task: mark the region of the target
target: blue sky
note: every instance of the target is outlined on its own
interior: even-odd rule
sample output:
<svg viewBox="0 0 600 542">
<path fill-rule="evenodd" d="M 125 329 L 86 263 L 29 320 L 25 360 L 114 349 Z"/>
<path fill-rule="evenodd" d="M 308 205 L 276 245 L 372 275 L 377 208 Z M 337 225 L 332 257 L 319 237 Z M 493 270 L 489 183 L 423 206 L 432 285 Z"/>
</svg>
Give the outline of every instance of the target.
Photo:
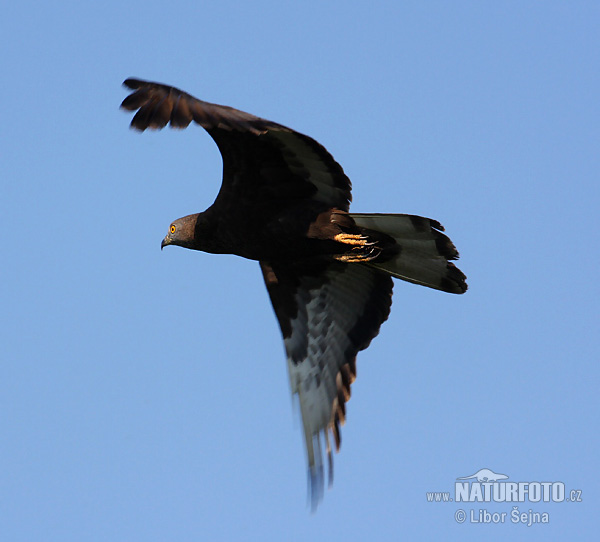
<svg viewBox="0 0 600 542">
<path fill-rule="evenodd" d="M 2 85 L 0 204 L 3 239 L 0 327 L 0 532 L 10 541 L 315 540 L 414 540 L 595 539 L 599 501 L 598 226 L 600 8 L 596 2 L 290 2 L 278 1 L 43 3 L 27 0 L 4 6 L 0 26 Z M 314 516 L 306 506 L 306 470 L 299 419 L 290 398 L 281 338 L 256 262 L 158 246 L 172 219 L 208 208 L 220 187 L 221 159 L 212 141 L 199 127 L 140 135 L 128 129 L 130 116 L 117 109 L 126 92 L 119 84 L 129 75 L 174 84 L 203 99 L 237 107 L 308 133 L 326 146 L 353 180 L 354 211 L 415 213 L 441 220 L 462 254 L 460 266 L 469 277 L 469 292 L 460 298 L 397 281 L 391 317 L 369 349 L 360 354 L 340 453 L 335 458 L 335 482 Z M 456 523 L 457 503 L 427 503 L 426 492 L 452 490 L 456 479 L 485 467 L 508 475 L 511 482 L 556 481 L 583 492 L 581 503 L 520 503 L 520 511 L 548 512 L 549 525 Z M 466 509 L 512 512 L 510 503 L 467 503 Z"/>
</svg>

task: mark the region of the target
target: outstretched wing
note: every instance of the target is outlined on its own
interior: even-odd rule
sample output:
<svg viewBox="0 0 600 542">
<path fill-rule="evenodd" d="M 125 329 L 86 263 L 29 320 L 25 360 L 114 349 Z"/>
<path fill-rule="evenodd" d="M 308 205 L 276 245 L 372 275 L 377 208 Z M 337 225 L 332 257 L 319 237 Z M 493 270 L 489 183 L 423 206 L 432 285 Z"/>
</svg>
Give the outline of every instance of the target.
<svg viewBox="0 0 600 542">
<path fill-rule="evenodd" d="M 338 262 L 306 265 L 302 267 L 260 262 L 264 278 L 284 338 L 292 393 L 299 395 L 299 400 L 309 466 L 312 502 L 314 507 L 321 498 L 324 485 L 324 474 L 321 444 L 321 436 L 325 437 L 329 463 L 329 479 L 332 480 L 332 462 L 329 432 L 333 435 L 337 451 L 340 445 L 340 426 L 345 420 L 345 403 L 350 397 L 350 386 L 356 377 L 356 357 L 358 352 L 366 348 L 378 333 L 381 325 L 389 316 L 393 284 L 391 277 L 373 268 L 358 264 L 349 265 Z"/>
<path fill-rule="evenodd" d="M 174 128 L 185 128 L 193 121 L 205 128 L 217 144 L 223 159 L 223 180 L 221 189 L 213 206 L 226 208 L 227 213 L 273 215 L 298 205 L 299 201 L 309 200 L 323 204 L 325 208 L 330 207 L 347 210 L 351 199 L 351 183 L 341 167 L 323 146 L 313 139 L 281 125 L 235 109 L 202 101 L 174 87 L 128 78 L 123 85 L 135 91 L 122 102 L 121 107 L 128 110 L 138 110 L 130 124 L 136 130 L 160 129 L 169 124 Z"/>
</svg>

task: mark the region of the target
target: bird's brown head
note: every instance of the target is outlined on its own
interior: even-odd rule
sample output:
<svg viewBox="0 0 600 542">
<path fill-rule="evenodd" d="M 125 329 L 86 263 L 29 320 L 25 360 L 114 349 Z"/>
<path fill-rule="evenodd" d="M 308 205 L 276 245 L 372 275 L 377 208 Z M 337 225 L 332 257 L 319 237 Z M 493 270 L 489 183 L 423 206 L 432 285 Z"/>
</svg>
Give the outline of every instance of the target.
<svg viewBox="0 0 600 542">
<path fill-rule="evenodd" d="M 161 243 L 161 251 L 165 246 L 172 245 L 181 246 L 187 248 L 195 248 L 195 230 L 198 217 L 198 213 L 174 220 L 169 227 L 169 231 Z"/>
</svg>

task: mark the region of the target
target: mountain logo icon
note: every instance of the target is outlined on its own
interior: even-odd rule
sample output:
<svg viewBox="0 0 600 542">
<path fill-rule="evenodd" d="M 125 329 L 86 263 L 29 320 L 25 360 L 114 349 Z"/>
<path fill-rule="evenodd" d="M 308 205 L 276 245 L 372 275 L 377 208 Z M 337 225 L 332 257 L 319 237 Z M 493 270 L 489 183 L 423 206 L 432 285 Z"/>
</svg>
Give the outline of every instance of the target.
<svg viewBox="0 0 600 542">
<path fill-rule="evenodd" d="M 508 479 L 508 475 L 494 473 L 491 469 L 484 468 L 470 476 L 468 476 L 457 478 L 457 480 L 462 480 L 475 479 L 479 482 L 496 482 L 500 480 Z"/>
</svg>

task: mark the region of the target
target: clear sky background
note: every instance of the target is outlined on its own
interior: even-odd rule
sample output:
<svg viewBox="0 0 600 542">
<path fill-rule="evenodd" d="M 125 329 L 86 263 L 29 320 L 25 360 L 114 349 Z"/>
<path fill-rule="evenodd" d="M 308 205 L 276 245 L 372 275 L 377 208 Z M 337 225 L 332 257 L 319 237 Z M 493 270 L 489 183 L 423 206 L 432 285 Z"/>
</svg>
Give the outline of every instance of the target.
<svg viewBox="0 0 600 542">
<path fill-rule="evenodd" d="M 1 58 L 0 201 L 2 232 L 0 362 L 0 537 L 5 541 L 380 540 L 597 539 L 599 491 L 598 234 L 600 5 L 596 2 L 219 1 L 215 2 L 45 2 L 24 0 L 4 4 L 0 27 Z M 128 129 L 131 116 L 117 109 L 126 92 L 120 84 L 129 75 L 169 83 L 206 100 L 231 105 L 308 133 L 328 147 L 354 183 L 354 211 L 415 213 L 440 220 L 459 249 L 470 290 L 462 297 L 396 281 L 392 315 L 369 349 L 361 353 L 340 454 L 335 457 L 335 482 L 314 516 L 307 507 L 305 460 L 298 413 L 291 402 L 281 336 L 256 262 L 158 246 L 172 219 L 208 208 L 220 187 L 221 161 L 215 144 L 200 128 L 139 134 Z M 582 503 L 522 503 L 519 511 L 549 512 L 549 525 L 476 525 L 454 521 L 458 503 L 427 503 L 427 491 L 451 491 L 455 480 L 487 466 L 514 481 L 560 481 L 582 492 Z M 511 504 L 473 504 L 462 508 L 511 512 Z"/>
</svg>

